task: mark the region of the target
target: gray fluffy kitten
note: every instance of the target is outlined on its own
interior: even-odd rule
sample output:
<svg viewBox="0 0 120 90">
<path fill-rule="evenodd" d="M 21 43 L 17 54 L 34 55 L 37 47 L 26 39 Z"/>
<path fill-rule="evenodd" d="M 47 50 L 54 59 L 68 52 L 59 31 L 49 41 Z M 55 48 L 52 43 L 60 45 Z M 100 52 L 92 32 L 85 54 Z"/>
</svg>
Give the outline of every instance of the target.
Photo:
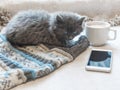
<svg viewBox="0 0 120 90">
<path fill-rule="evenodd" d="M 29 10 L 31 11 L 24 11 L 20 12 L 11 19 L 11 20 L 6 27 L 5 30 L 6 33 L 4 34 L 6 35 L 8 40 L 13 44 L 18 45 L 36 45 L 41 43 L 51 45 L 53 45 L 65 47 L 70 47 L 74 44 L 69 43 L 74 37 L 81 33 L 83 29 L 82 26 L 83 21 L 85 17 L 79 15 L 75 13 L 66 12 L 62 12 L 50 13 L 43 11 L 35 11 Z"/>
</svg>

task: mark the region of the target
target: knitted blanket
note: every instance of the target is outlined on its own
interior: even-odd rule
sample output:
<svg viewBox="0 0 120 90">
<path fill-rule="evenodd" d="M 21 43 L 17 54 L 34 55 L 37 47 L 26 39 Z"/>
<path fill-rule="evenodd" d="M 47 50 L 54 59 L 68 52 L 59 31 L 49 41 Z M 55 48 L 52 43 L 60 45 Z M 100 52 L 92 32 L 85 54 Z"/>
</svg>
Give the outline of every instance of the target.
<svg viewBox="0 0 120 90">
<path fill-rule="evenodd" d="M 68 63 L 74 60 L 74 57 L 69 53 L 61 49 L 56 48 L 50 49 L 47 47 L 41 44 L 36 46 L 26 46 L 22 47 L 18 46 L 14 47 L 9 43 L 4 35 L 0 34 L 0 90 L 9 90 L 9 89 L 14 87 L 18 85 L 29 81 L 35 79 L 42 77 L 52 72 L 64 64 Z M 86 38 L 82 38 L 81 47 L 81 52 L 85 50 L 88 46 L 88 44 L 85 44 L 84 43 L 86 40 Z"/>
</svg>

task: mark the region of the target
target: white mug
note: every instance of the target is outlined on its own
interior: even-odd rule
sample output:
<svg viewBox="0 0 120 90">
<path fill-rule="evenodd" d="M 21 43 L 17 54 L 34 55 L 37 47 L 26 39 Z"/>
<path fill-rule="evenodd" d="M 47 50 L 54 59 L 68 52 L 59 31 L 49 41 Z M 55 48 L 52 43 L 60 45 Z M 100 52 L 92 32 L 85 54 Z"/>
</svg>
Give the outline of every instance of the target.
<svg viewBox="0 0 120 90">
<path fill-rule="evenodd" d="M 90 45 L 97 46 L 105 45 L 106 44 L 108 40 L 115 40 L 116 38 L 116 30 L 113 30 L 109 28 L 111 27 L 109 23 L 102 21 L 89 21 L 91 22 L 86 22 L 85 25 L 86 33 L 87 37 L 90 42 Z M 110 30 L 111 31 L 114 33 L 114 37 L 112 39 L 109 35 Z"/>
</svg>

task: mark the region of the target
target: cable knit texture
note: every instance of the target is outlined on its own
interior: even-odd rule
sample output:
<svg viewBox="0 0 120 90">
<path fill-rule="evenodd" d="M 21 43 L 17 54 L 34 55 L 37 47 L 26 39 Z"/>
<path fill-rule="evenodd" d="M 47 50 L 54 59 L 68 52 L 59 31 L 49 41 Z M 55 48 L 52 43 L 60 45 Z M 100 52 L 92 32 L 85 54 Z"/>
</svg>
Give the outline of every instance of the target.
<svg viewBox="0 0 120 90">
<path fill-rule="evenodd" d="M 35 46 L 26 46 L 22 47 L 18 46 L 14 46 L 14 47 L 9 43 L 4 35 L 0 34 L 0 90 L 9 90 L 9 89 L 14 87 L 20 84 L 22 84 L 31 80 L 38 79 L 36 78 L 42 77 L 52 72 L 64 64 L 68 63 L 74 60 L 74 59 L 76 55 L 74 57 L 74 50 L 71 54 L 70 50 L 65 50 L 60 48 L 54 48 L 50 49 L 42 44 Z M 77 56 L 78 55 L 86 49 L 88 47 L 89 43 L 87 40 L 88 39 L 84 36 L 82 36 L 81 40 L 80 38 L 80 43 L 78 44 L 79 48 L 77 46 L 76 50 L 78 49 L 80 50 L 79 54 L 77 52 Z M 73 48 L 75 48 L 74 46 Z"/>
</svg>

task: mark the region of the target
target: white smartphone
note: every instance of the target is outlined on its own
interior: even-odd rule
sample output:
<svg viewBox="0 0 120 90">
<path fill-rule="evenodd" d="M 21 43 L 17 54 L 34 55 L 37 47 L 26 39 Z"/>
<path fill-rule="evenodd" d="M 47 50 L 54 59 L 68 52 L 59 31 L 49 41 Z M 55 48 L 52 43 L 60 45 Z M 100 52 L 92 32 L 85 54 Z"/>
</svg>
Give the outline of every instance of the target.
<svg viewBox="0 0 120 90">
<path fill-rule="evenodd" d="M 86 66 L 86 70 L 98 71 L 107 72 L 111 72 L 112 64 L 112 51 L 110 50 L 104 50 L 98 49 L 94 49 L 93 51 L 92 49 L 89 57 L 88 62 Z"/>
</svg>

